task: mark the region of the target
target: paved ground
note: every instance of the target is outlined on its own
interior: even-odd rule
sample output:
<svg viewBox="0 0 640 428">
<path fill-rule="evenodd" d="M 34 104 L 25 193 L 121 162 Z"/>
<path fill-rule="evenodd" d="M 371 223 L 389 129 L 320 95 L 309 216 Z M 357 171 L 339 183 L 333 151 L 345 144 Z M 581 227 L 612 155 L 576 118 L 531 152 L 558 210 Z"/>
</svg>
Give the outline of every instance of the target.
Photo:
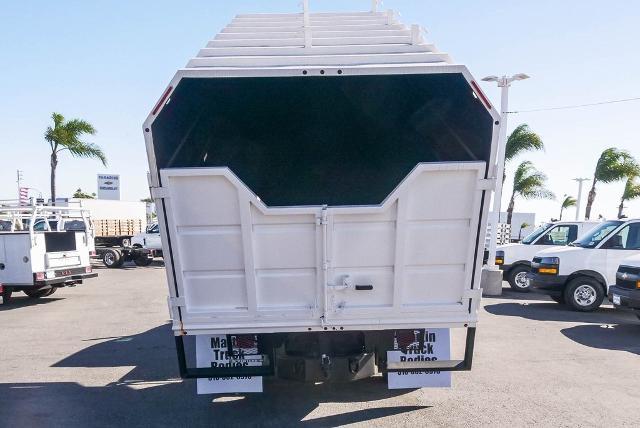
<svg viewBox="0 0 640 428">
<path fill-rule="evenodd" d="M 115 270 L 100 269 L 100 277 L 80 287 L 62 290 L 40 301 L 17 297 L 11 305 L 0 307 L 0 426 L 14 427 L 171 426 L 287 426 L 384 425 L 407 426 L 520 426 L 531 425 L 568 426 L 640 426 L 640 323 L 633 316 L 606 307 L 591 315 L 568 312 L 555 303 L 530 295 L 523 297 L 506 291 L 502 298 L 484 300 L 473 371 L 455 374 L 453 388 L 436 390 L 388 391 L 380 379 L 337 385 L 307 385 L 279 382 L 265 383 L 266 394 L 222 397 L 196 396 L 194 381 L 179 381 L 171 333 L 168 327 L 164 270 L 161 266 Z"/>
</svg>

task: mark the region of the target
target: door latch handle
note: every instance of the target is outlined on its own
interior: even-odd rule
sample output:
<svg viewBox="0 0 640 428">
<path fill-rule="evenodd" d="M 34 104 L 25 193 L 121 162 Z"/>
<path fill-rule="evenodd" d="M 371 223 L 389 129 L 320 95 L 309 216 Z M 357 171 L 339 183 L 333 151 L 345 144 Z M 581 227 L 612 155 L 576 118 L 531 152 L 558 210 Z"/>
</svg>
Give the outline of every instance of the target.
<svg viewBox="0 0 640 428">
<path fill-rule="evenodd" d="M 373 285 L 371 284 L 366 284 L 362 285 L 355 285 L 355 290 L 361 291 L 366 290 L 373 290 Z"/>
</svg>

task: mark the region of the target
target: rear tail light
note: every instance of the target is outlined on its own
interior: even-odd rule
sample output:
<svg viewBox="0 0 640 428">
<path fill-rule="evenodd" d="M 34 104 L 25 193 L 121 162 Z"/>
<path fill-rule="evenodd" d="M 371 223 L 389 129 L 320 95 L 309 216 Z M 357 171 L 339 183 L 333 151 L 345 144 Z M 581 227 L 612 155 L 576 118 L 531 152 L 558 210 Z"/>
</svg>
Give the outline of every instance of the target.
<svg viewBox="0 0 640 428">
<path fill-rule="evenodd" d="M 87 266 L 85 269 L 85 273 L 90 273 L 92 272 L 92 268 L 91 266 Z"/>
<path fill-rule="evenodd" d="M 90 256 L 96 256 L 96 251 L 90 251 Z"/>
<path fill-rule="evenodd" d="M 4 287 L 1 283 L 0 285 L 0 293 L 1 295 L 4 291 Z"/>
<path fill-rule="evenodd" d="M 45 278 L 45 272 L 38 272 L 36 273 L 35 274 L 35 279 L 39 281 L 44 280 Z"/>
</svg>

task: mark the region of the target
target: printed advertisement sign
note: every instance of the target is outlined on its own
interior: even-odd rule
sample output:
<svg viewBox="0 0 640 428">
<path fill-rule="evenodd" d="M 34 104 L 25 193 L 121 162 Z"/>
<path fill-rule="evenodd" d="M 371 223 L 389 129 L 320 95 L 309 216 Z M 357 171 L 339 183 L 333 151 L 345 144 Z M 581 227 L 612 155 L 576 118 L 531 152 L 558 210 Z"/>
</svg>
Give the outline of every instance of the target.
<svg viewBox="0 0 640 428">
<path fill-rule="evenodd" d="M 407 333 L 407 337 L 396 337 L 394 345 L 394 351 L 387 351 L 388 362 L 450 360 L 450 330 L 445 328 L 434 329 L 416 330 Z M 451 371 L 418 370 L 410 372 L 388 372 L 388 389 L 394 389 L 432 387 L 451 387 Z"/>
<path fill-rule="evenodd" d="M 97 199 L 120 200 L 120 188 L 119 175 L 109 174 L 98 174 L 98 186 Z"/>
<path fill-rule="evenodd" d="M 256 366 L 262 365 L 262 355 L 257 354 L 257 344 L 254 346 L 233 347 L 235 356 L 231 360 L 228 354 L 227 335 L 198 335 L 196 338 L 196 364 L 198 368 L 213 367 L 227 367 L 235 365 Z M 246 392 L 262 392 L 263 388 L 262 376 L 247 377 L 219 378 L 203 378 L 197 379 L 197 394 L 225 393 Z"/>
</svg>

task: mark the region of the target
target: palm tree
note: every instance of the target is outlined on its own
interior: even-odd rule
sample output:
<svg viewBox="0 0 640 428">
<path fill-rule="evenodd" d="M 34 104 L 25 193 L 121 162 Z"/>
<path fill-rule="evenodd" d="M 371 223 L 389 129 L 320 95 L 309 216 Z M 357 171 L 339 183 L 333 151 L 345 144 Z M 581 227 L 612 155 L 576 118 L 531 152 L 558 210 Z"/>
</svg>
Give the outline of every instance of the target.
<svg viewBox="0 0 640 428">
<path fill-rule="evenodd" d="M 537 150 L 544 150 L 544 145 L 540 136 L 531 130 L 527 124 L 521 124 L 515 128 L 513 132 L 508 137 L 505 149 L 505 161 L 510 161 L 523 152 Z"/>
<path fill-rule="evenodd" d="M 640 183 L 635 182 L 635 177 L 632 176 L 627 179 L 619 207 L 618 215 L 618 219 L 624 218 L 623 217 L 624 201 L 634 199 L 640 197 Z"/>
<path fill-rule="evenodd" d="M 554 199 L 555 195 L 550 191 L 544 187 L 547 177 L 536 169 L 530 161 L 523 161 L 516 170 L 514 175 L 513 190 L 507 211 L 507 223 L 511 225 L 511 221 L 515 203 L 516 195 L 526 199 Z"/>
<path fill-rule="evenodd" d="M 564 199 L 561 204 L 561 206 L 559 218 L 560 222 L 562 220 L 563 212 L 566 209 L 573 206 L 576 206 L 577 201 L 574 197 L 565 195 Z"/>
<path fill-rule="evenodd" d="M 80 139 L 84 134 L 93 135 L 97 132 L 92 125 L 85 121 L 80 119 L 73 119 L 66 122 L 63 115 L 53 112 L 52 117 L 54 127 L 49 126 L 45 133 L 45 140 L 50 144 L 51 150 L 50 160 L 51 174 L 50 180 L 51 192 L 51 201 L 55 206 L 56 194 L 56 187 L 55 183 L 56 175 L 56 169 L 58 165 L 58 155 L 65 150 L 69 152 L 72 156 L 99 159 L 105 167 L 107 163 L 105 155 L 100 147 L 92 143 L 88 143 Z"/>
<path fill-rule="evenodd" d="M 600 156 L 597 163 L 591 188 L 589 192 L 585 213 L 585 220 L 590 219 L 591 209 L 596 196 L 596 185 L 598 182 L 609 183 L 621 180 L 622 178 L 640 175 L 640 169 L 634 158 L 627 151 L 614 148 L 608 148 L 603 151 Z"/>
</svg>

